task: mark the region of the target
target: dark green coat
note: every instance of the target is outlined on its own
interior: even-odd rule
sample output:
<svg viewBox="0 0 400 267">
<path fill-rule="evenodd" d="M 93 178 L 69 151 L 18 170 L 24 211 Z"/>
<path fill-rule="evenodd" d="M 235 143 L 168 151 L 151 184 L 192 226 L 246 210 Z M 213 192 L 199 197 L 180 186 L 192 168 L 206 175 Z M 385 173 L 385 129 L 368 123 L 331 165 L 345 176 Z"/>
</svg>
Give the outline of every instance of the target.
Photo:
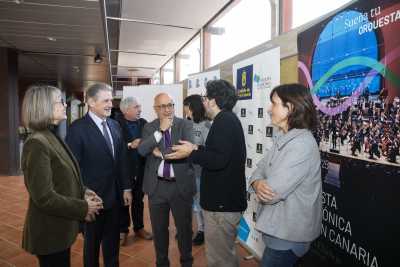
<svg viewBox="0 0 400 267">
<path fill-rule="evenodd" d="M 25 221 L 22 244 L 23 249 L 35 255 L 47 255 L 67 249 L 75 242 L 79 229 L 79 221 L 83 221 L 87 213 L 88 207 L 84 197 L 84 188 L 79 171 L 78 164 L 73 157 L 53 134 L 48 130 L 33 133 L 25 142 L 22 157 L 22 168 L 24 175 L 25 184 L 29 194 L 29 204 Z"/>
</svg>

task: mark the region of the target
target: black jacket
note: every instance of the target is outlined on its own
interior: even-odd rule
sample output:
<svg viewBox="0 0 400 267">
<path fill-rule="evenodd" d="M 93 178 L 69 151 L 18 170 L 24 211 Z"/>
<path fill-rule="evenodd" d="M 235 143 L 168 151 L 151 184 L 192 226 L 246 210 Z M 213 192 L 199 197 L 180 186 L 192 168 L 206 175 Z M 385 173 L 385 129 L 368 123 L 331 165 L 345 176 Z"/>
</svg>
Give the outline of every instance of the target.
<svg viewBox="0 0 400 267">
<path fill-rule="evenodd" d="M 221 111 L 215 118 L 210 130 L 204 147 L 199 147 L 198 151 L 193 151 L 190 158 L 193 163 L 198 164 L 202 167 L 201 183 L 200 190 L 200 204 L 202 208 L 209 211 L 226 212 L 239 212 L 243 211 L 247 208 L 246 191 L 245 165 L 246 157 L 246 146 L 242 127 L 240 121 L 234 113 L 229 111 Z"/>
<path fill-rule="evenodd" d="M 115 159 L 107 145 L 104 136 L 93 120 L 87 113 L 84 117 L 73 122 L 69 128 L 66 138 L 66 142 L 72 151 L 79 164 L 83 181 L 85 186 L 94 191 L 102 198 L 104 207 L 106 209 L 110 208 L 118 202 L 122 205 L 123 201 L 122 196 L 123 189 L 130 189 L 131 187 L 128 177 L 125 171 L 125 155 L 126 147 L 122 138 L 121 129 L 117 121 L 107 118 L 107 124 L 111 132 L 114 146 Z"/>
<path fill-rule="evenodd" d="M 143 179 L 144 173 L 145 161 L 145 157 L 143 157 L 138 153 L 137 149 L 133 150 L 134 149 L 126 149 L 126 172 L 132 181 L 136 176 L 137 180 Z M 122 135 L 125 145 L 128 143 L 133 141 L 129 136 L 129 132 L 127 124 L 127 120 L 122 116 L 118 121 L 121 127 L 122 131 Z M 141 118 L 138 120 L 139 132 L 139 138 L 141 138 L 144 125 L 148 122 L 145 119 Z"/>
</svg>

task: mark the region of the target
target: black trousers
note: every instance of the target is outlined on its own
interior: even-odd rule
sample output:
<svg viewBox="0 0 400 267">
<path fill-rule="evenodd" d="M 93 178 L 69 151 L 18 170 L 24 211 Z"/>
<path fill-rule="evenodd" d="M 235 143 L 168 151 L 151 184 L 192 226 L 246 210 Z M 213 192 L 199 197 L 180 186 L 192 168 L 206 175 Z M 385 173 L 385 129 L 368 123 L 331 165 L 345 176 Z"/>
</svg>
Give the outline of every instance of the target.
<svg viewBox="0 0 400 267">
<path fill-rule="evenodd" d="M 121 206 L 117 205 L 110 209 L 102 210 L 94 222 L 84 224 L 84 267 L 99 267 L 99 256 L 100 244 L 102 249 L 104 265 L 106 267 L 119 267 L 119 212 Z"/>
<path fill-rule="evenodd" d="M 159 181 L 155 191 L 149 198 L 149 203 L 151 223 L 152 227 L 154 244 L 156 253 L 156 267 L 168 267 L 169 265 L 168 251 L 169 245 L 169 224 L 170 212 L 172 212 L 177 231 L 177 236 L 178 246 L 180 253 L 180 261 L 182 267 L 191 267 L 193 262 L 192 251 L 192 212 L 193 196 L 188 196 L 182 197 L 177 188 L 176 182 Z"/>
<path fill-rule="evenodd" d="M 144 208 L 144 201 L 143 203 L 144 194 L 142 190 L 143 177 L 136 179 L 133 184 L 132 191 L 132 203 L 131 207 L 125 206 L 121 207 L 120 214 L 120 233 L 128 233 L 130 229 L 128 229 L 132 222 L 134 231 L 136 232 L 144 228 L 143 216 Z"/>
<path fill-rule="evenodd" d="M 37 255 L 37 257 L 39 261 L 39 266 L 42 267 L 70 267 L 70 248 L 67 248 L 69 249 L 63 251 L 51 254 L 45 255 Z"/>
</svg>

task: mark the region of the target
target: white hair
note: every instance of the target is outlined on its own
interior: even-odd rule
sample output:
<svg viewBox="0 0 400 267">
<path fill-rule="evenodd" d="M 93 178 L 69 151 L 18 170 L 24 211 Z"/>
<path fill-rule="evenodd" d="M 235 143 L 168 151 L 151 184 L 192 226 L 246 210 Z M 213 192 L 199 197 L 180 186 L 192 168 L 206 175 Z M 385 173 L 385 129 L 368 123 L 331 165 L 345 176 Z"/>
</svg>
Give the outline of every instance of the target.
<svg viewBox="0 0 400 267">
<path fill-rule="evenodd" d="M 123 113 L 124 112 L 131 106 L 135 106 L 134 105 L 138 104 L 138 102 L 136 98 L 134 97 L 127 97 L 122 100 L 121 100 L 120 105 L 120 109 Z"/>
</svg>

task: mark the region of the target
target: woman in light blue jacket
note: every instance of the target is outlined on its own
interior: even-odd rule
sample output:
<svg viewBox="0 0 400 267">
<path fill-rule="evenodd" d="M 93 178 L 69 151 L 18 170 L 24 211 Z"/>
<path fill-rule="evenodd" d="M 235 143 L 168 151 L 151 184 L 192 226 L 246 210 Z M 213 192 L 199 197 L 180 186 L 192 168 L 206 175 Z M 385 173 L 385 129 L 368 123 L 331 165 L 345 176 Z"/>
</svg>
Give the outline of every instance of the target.
<svg viewBox="0 0 400 267">
<path fill-rule="evenodd" d="M 322 195 L 320 157 L 318 146 L 311 132 L 316 124 L 317 119 L 316 112 L 309 89 L 299 84 L 280 85 L 273 89 L 270 95 L 271 103 L 270 113 L 271 121 L 274 126 L 273 145 L 265 157 L 257 164 L 257 168 L 252 175 L 250 182 L 251 186 L 255 191 L 260 202 L 260 208 L 257 215 L 256 229 L 263 233 L 263 239 L 266 245 L 262 259 L 261 266 L 288 267 L 294 265 L 298 259 L 308 251 L 311 243 L 320 235 L 322 219 Z"/>
</svg>

